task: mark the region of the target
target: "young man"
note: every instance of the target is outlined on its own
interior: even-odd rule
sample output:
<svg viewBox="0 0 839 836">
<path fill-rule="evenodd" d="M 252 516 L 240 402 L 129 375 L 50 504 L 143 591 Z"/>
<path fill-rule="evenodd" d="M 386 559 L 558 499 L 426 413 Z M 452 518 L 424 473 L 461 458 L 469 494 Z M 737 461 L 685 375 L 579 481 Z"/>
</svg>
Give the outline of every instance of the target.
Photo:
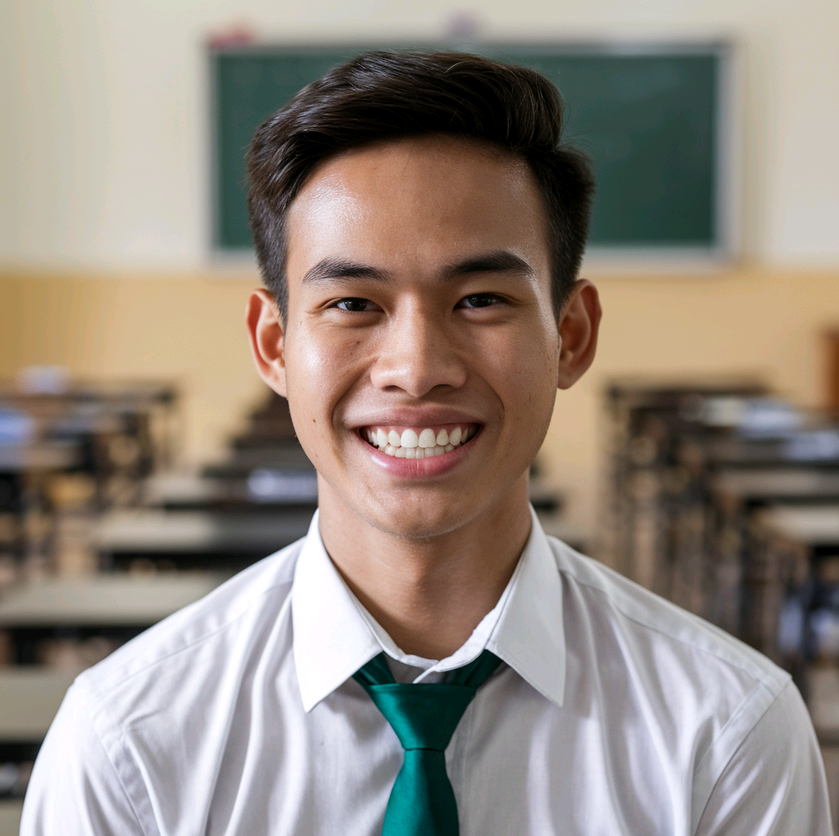
<svg viewBox="0 0 839 836">
<path fill-rule="evenodd" d="M 447 834 L 614 834 L 830 836 L 823 767 L 806 711 L 789 677 L 757 653 L 544 535 L 528 504 L 528 470 L 548 428 L 557 388 L 570 387 L 594 358 L 600 315 L 596 289 L 578 277 L 592 186 L 585 160 L 560 144 L 561 106 L 555 90 L 538 74 L 462 54 L 370 54 L 331 72 L 260 127 L 249 153 L 250 206 L 257 251 L 267 288 L 252 293 L 246 315 L 253 353 L 262 379 L 288 399 L 298 437 L 319 473 L 319 510 L 307 538 L 243 572 L 205 599 L 157 626 L 81 676 L 70 691 L 38 759 L 24 815 L 23 834 L 38 834 Z"/>
</svg>

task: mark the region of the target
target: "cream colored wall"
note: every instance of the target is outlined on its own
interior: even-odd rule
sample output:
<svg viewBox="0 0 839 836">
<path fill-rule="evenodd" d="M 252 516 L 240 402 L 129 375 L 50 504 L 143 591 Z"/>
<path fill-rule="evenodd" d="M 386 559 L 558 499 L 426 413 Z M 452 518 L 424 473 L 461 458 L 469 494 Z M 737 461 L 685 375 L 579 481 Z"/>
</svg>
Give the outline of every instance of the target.
<svg viewBox="0 0 839 836">
<path fill-rule="evenodd" d="M 306 4 L 280 0 L 51 0 L 3 0 L 0 9 L 0 101 L 4 106 L 3 184 L 6 210 L 0 230 L 0 258 L 14 261 L 196 269 L 203 262 L 207 236 L 207 84 L 204 42 L 209 34 L 236 21 L 248 22 L 262 38 L 288 40 L 350 39 L 373 40 L 440 38 L 462 6 L 453 0 L 352 0 L 310 0 Z M 832 221 L 839 213 L 839 166 L 835 165 L 835 137 L 839 135 L 839 108 L 837 104 L 839 5 L 835 0 L 612 0 L 556 0 L 487 0 L 467 7 L 482 24 L 483 38 L 536 39 L 640 37 L 694 38 L 713 34 L 731 36 L 741 47 L 738 114 L 742 119 L 747 151 L 743 156 L 747 253 L 774 263 L 837 263 L 839 244 Z"/>
<path fill-rule="evenodd" d="M 142 4 L 105 0 L 6 0 L 0 7 L 0 374 L 4 378 L 26 363 L 61 363 L 78 376 L 173 377 L 184 383 L 187 426 L 184 454 L 191 459 L 213 458 L 261 390 L 248 356 L 241 324 L 243 300 L 257 273 L 249 264 L 227 272 L 210 267 L 207 258 L 207 95 L 203 42 L 209 33 L 241 20 L 268 40 L 440 38 L 461 7 L 447 0 L 359 0 L 355 2 L 262 0 L 150 0 Z M 793 5 L 787 0 L 590 0 L 586 3 L 487 0 L 472 10 L 487 39 L 731 36 L 740 47 L 738 116 L 741 127 L 743 266 L 718 275 L 600 278 L 606 312 L 600 355 L 594 368 L 575 390 L 561 395 L 545 452 L 550 477 L 570 490 L 572 522 L 596 531 L 597 401 L 601 383 L 616 373 L 679 375 L 691 373 L 758 371 L 798 401 L 811 405 L 819 400 L 818 330 L 839 318 L 839 235 L 839 168 L 835 161 L 835 137 L 839 135 L 839 52 L 835 48 L 839 6 L 834 0 L 811 0 Z"/>
</svg>

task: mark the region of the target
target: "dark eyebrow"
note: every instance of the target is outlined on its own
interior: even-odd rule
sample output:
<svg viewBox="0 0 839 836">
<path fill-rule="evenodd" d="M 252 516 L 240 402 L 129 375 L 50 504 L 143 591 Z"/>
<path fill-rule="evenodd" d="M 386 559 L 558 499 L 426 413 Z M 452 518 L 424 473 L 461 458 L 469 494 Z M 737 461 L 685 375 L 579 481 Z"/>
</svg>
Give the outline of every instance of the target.
<svg viewBox="0 0 839 836">
<path fill-rule="evenodd" d="M 326 258 L 320 261 L 305 273 L 301 280 L 301 284 L 314 284 L 327 281 L 346 279 L 364 278 L 384 283 L 389 283 L 393 280 L 389 273 L 371 266 L 343 260 Z"/>
<path fill-rule="evenodd" d="M 450 278 L 476 273 L 513 272 L 528 275 L 533 275 L 533 268 L 523 259 L 507 251 L 497 251 L 471 257 L 443 269 L 443 275 Z"/>
<path fill-rule="evenodd" d="M 441 274 L 444 279 L 452 279 L 470 274 L 485 273 L 512 272 L 527 275 L 533 275 L 533 269 L 526 261 L 512 253 L 505 251 L 497 251 L 474 256 L 443 268 Z M 339 259 L 326 258 L 317 263 L 304 274 L 301 280 L 301 284 L 314 284 L 336 280 L 361 278 L 389 284 L 393 281 L 391 274 L 384 270 L 360 263 Z"/>
</svg>

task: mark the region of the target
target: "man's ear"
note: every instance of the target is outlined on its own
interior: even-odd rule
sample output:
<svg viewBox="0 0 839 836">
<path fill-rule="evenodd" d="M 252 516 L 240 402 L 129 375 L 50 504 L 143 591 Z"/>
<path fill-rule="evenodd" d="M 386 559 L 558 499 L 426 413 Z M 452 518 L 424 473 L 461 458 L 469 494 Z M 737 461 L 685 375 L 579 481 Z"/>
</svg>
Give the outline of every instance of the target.
<svg viewBox="0 0 839 836">
<path fill-rule="evenodd" d="M 258 373 L 268 386 L 283 397 L 287 397 L 287 391 L 284 354 L 284 327 L 281 315 L 274 297 L 265 289 L 256 289 L 250 294 L 246 309 L 246 322 L 251 350 Z"/>
<path fill-rule="evenodd" d="M 597 288 L 589 280 L 579 280 L 575 282 L 570 296 L 563 308 L 558 327 L 561 342 L 559 362 L 558 388 L 567 389 L 580 378 L 593 362 L 596 351 L 599 326 L 602 313 Z"/>
</svg>

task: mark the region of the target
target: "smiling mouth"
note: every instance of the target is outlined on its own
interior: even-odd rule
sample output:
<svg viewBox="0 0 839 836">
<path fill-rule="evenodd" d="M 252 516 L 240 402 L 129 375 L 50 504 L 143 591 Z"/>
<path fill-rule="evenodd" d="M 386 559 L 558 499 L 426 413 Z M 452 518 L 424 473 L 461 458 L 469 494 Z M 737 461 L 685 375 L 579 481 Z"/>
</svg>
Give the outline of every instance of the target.
<svg viewBox="0 0 839 836">
<path fill-rule="evenodd" d="M 428 428 L 366 427 L 360 430 L 361 437 L 369 444 L 387 455 L 398 458 L 415 459 L 435 457 L 451 452 L 464 444 L 478 432 L 479 424 L 463 424 L 441 429 Z"/>
</svg>

